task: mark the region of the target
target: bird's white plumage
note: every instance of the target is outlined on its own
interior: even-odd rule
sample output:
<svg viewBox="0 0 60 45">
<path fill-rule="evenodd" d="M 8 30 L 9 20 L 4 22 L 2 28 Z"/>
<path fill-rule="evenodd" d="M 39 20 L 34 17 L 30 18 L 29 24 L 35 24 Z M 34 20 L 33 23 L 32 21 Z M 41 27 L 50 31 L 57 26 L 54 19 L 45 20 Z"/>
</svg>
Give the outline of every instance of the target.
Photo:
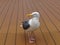
<svg viewBox="0 0 60 45">
<path fill-rule="evenodd" d="M 23 24 L 20 25 L 20 27 L 23 27 L 23 29 L 25 29 L 27 32 L 30 32 L 30 33 L 28 33 L 28 36 L 29 36 L 29 43 L 34 43 L 34 41 L 35 40 L 34 37 L 32 35 L 33 33 L 32 31 L 36 30 L 40 26 L 39 17 L 40 17 L 40 15 L 39 12 L 33 12 L 32 14 L 28 14 L 33 16 L 30 20 L 24 21 Z M 31 31 L 31 32 L 30 32 Z"/>
<path fill-rule="evenodd" d="M 39 19 L 40 15 L 38 12 L 33 12 L 32 15 L 33 17 L 29 20 L 30 28 L 26 31 L 33 31 L 37 29 L 40 25 Z"/>
</svg>

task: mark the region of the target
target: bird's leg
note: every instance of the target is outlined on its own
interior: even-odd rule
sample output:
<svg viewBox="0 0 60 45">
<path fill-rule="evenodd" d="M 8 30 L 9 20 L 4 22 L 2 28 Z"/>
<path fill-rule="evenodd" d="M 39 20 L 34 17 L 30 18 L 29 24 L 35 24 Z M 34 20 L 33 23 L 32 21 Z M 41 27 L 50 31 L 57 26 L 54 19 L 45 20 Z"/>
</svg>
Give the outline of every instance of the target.
<svg viewBox="0 0 60 45">
<path fill-rule="evenodd" d="M 28 35 L 29 39 L 29 43 L 34 43 L 35 39 L 33 35 L 33 32 L 31 30 Z"/>
<path fill-rule="evenodd" d="M 31 40 L 35 40 L 33 33 L 33 31 L 31 31 L 31 36 L 30 34 Z"/>
</svg>

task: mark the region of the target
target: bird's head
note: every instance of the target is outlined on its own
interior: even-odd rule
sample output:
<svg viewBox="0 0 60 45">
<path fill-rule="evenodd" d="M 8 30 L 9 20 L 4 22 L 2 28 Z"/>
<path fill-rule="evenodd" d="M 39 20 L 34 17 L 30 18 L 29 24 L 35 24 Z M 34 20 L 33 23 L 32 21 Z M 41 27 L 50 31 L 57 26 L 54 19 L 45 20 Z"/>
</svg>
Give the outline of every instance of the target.
<svg viewBox="0 0 60 45">
<path fill-rule="evenodd" d="M 40 16 L 39 12 L 34 12 L 30 14 L 27 15 L 30 16 L 31 16 L 39 18 Z"/>
</svg>

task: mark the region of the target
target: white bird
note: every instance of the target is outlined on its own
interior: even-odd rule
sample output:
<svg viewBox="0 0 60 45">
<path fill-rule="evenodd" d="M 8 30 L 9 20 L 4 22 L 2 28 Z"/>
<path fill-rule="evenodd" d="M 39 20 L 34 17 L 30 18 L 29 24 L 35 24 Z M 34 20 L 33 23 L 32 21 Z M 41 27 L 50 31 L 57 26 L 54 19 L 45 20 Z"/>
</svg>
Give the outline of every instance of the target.
<svg viewBox="0 0 60 45">
<path fill-rule="evenodd" d="M 34 12 L 30 14 L 28 14 L 28 16 L 32 16 L 32 18 L 28 20 L 24 21 L 23 21 L 22 25 L 19 26 L 24 27 L 22 28 L 28 32 L 31 32 L 29 35 L 30 35 L 29 42 L 31 43 L 35 42 L 32 40 L 35 40 L 32 35 L 32 30 L 33 31 L 37 29 L 40 25 L 40 24 L 39 20 L 40 16 L 39 12 Z"/>
</svg>

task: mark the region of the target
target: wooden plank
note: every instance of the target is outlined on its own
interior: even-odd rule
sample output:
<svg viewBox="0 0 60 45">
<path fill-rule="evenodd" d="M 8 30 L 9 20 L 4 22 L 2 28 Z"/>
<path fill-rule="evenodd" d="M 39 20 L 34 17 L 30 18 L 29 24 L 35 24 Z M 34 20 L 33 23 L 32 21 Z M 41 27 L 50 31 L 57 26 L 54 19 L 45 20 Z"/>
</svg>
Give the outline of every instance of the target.
<svg viewBox="0 0 60 45">
<path fill-rule="evenodd" d="M 58 4 L 54 3 L 54 1 L 47 0 L 48 2 L 56 7 L 60 10 L 60 6 Z M 56 1 L 57 1 L 58 0 L 56 0 Z"/>
<path fill-rule="evenodd" d="M 23 9 L 22 0 L 18 0 L 18 18 L 17 22 L 18 20 L 17 28 L 17 32 L 16 41 L 16 45 L 25 45 L 25 39 L 23 27 L 22 29 L 20 26 L 23 20 Z"/>
<path fill-rule="evenodd" d="M 57 13 L 58 16 L 60 14 L 59 10 L 60 12 L 60 9 L 56 7 L 56 6 L 51 3 L 49 2 L 51 1 L 44 0 L 44 2 L 45 2 L 47 3 L 45 3 L 47 7 L 50 7 L 50 10 L 53 10 L 50 12 L 54 12 Z M 46 1 L 47 1 L 48 2 L 46 2 Z M 47 5 L 48 5 L 49 6 L 47 6 Z"/>
<path fill-rule="evenodd" d="M 3 24 L 8 11 L 11 3 L 11 0 L 8 2 L 8 4 L 2 13 L 0 17 L 0 29 L 2 25 Z"/>
<path fill-rule="evenodd" d="M 6 19 L 0 31 L 0 45 L 6 45 L 4 44 L 5 42 L 6 36 L 8 28 L 9 22 L 11 17 L 12 9 L 13 11 L 13 6 L 14 2 L 13 2 L 9 9 L 8 13 L 6 17 Z"/>
<path fill-rule="evenodd" d="M 60 14 L 58 9 L 53 7 L 53 6 L 48 4 L 48 3 L 43 3 L 46 2 L 46 1 L 43 2 L 42 0 L 44 7 L 45 6 L 47 10 L 48 8 L 48 10 L 51 14 L 53 16 L 57 19 L 58 19 L 59 22 L 60 20 L 59 15 L 60 17 L 59 13 Z M 49 8 L 50 7 L 52 8 Z"/>
<path fill-rule="evenodd" d="M 1 0 L 0 3 L 0 8 L 2 5 L 5 1 L 6 0 Z"/>
<path fill-rule="evenodd" d="M 48 45 L 55 45 L 55 43 L 52 38 L 49 31 L 48 30 L 43 20 L 39 20 L 41 21 L 41 30 L 44 35 Z M 41 17 L 41 19 L 42 19 L 42 18 Z"/>
<path fill-rule="evenodd" d="M 1 14 L 4 9 L 9 1 L 10 0 L 6 0 L 2 6 L 0 8 L 0 17 L 1 15 Z"/>
<path fill-rule="evenodd" d="M 16 24 L 17 12 L 17 5 L 16 7 L 17 3 L 17 0 L 14 0 L 14 4 L 13 8 L 12 17 L 10 18 L 12 18 L 10 26 L 8 33 L 6 40 L 6 45 L 15 45 L 15 41 L 16 41 L 15 37 L 16 33 Z"/>
<path fill-rule="evenodd" d="M 55 5 L 60 7 L 59 4 L 60 6 L 60 0 L 51 0 Z"/>
<path fill-rule="evenodd" d="M 6 0 L 4 4 L 4 6 L 3 4 L 0 8 L 0 24 L 2 20 L 2 17 L 1 16 L 4 9 L 5 3 L 7 3 L 7 0 Z"/>
<path fill-rule="evenodd" d="M 50 32 L 51 32 L 51 35 L 53 35 L 53 37 L 55 41 L 57 44 L 60 44 L 59 42 L 60 41 L 59 38 L 60 38 L 60 36 L 59 36 L 60 33 L 57 30 L 54 25 L 48 19 L 46 19 L 47 17 L 46 17 L 43 15 L 44 17 L 43 18 L 44 18 L 45 22 Z M 45 17 L 45 18 L 44 17 Z M 48 21 L 47 21 L 48 20 Z"/>
<path fill-rule="evenodd" d="M 48 8 L 48 5 L 47 4 L 41 7 L 44 7 L 43 9 L 45 10 L 46 13 L 47 13 L 47 15 L 50 20 L 57 29 L 58 31 L 60 31 L 60 21 L 56 19 L 59 18 L 60 16 L 56 18 L 55 18 L 55 15 L 56 13 L 54 14 L 53 12 L 52 13 L 50 13 L 51 11 L 49 12 L 49 9 L 52 10 L 49 8 L 49 9 L 47 9 Z M 47 7 L 45 8 L 45 6 Z M 47 6 L 46 6 L 47 5 Z M 44 8 L 45 8 L 45 9 Z M 53 14 L 52 13 L 53 13 Z M 52 17 L 52 18 L 51 18 Z M 53 20 L 52 20 L 53 19 Z"/>
</svg>

